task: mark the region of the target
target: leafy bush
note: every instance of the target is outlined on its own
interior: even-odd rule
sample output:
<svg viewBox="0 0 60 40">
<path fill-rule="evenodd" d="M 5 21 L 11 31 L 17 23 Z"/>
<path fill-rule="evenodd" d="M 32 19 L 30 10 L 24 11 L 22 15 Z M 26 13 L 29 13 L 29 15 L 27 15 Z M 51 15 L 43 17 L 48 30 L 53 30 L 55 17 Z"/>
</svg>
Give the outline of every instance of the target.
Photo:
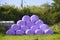
<svg viewBox="0 0 60 40">
<path fill-rule="evenodd" d="M 9 28 L 5 26 L 0 26 L 0 33 L 4 33 L 4 35 Z"/>
<path fill-rule="evenodd" d="M 21 19 L 24 15 L 30 15 L 28 16 L 34 15 L 38 15 L 40 19 L 42 19 L 44 22 L 45 23 L 49 25 L 52 25 L 57 23 L 60 22 L 60 12 L 54 12 L 52 13 L 50 8 L 49 7 L 45 8 L 34 6 L 29 7 L 25 7 L 22 9 L 17 8 L 12 6 L 7 5 L 4 5 L 0 6 L 0 20 L 10 20 L 8 21 L 13 20 L 16 22 L 16 21 Z M 6 7 L 7 7 L 7 8 L 6 9 Z"/>
<path fill-rule="evenodd" d="M 56 23 L 58 24 L 54 24 L 52 27 L 51 25 L 51 28 L 55 33 L 60 33 L 60 23 Z"/>
</svg>

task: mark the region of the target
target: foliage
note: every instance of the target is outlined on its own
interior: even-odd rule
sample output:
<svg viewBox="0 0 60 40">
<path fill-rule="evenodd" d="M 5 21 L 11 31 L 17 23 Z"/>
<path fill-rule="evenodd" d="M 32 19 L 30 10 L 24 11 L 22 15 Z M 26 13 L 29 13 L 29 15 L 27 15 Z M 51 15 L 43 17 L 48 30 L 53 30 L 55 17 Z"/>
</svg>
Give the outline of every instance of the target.
<svg viewBox="0 0 60 40">
<path fill-rule="evenodd" d="M 55 33 L 59 33 L 60 35 L 60 23 L 56 23 L 58 24 L 53 24 L 55 25 L 51 26 L 51 28 Z"/>
<path fill-rule="evenodd" d="M 60 1 L 59 3 L 60 0 L 53 0 L 54 2 L 53 4 L 52 2 L 52 7 L 56 12 L 60 11 Z"/>
<path fill-rule="evenodd" d="M 35 14 L 33 15 L 38 15 L 40 19 L 41 19 L 45 22 L 44 23 L 51 25 L 55 24 L 59 22 L 60 22 L 60 5 L 58 4 L 60 4 L 59 0 L 52 0 L 55 2 L 50 5 L 47 3 L 44 4 L 40 6 L 29 6 L 22 8 L 24 9 L 18 8 L 13 6 L 5 5 L 0 6 L 0 20 L 9 20 L 7 21 L 11 20 L 15 21 L 16 23 L 16 21 L 21 19 L 23 17 L 21 16 L 27 15 L 31 16 L 31 15 Z"/>
<path fill-rule="evenodd" d="M 10 27 L 4 26 L 0 26 L 0 33 L 6 34 L 5 33 L 9 28 Z"/>
</svg>

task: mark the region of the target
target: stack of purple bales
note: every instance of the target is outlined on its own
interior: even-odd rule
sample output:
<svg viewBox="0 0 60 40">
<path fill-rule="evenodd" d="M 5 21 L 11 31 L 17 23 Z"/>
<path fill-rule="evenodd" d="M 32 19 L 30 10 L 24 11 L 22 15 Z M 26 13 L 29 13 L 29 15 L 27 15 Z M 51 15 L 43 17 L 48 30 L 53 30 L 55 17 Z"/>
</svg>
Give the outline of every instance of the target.
<svg viewBox="0 0 60 40">
<path fill-rule="evenodd" d="M 46 23 L 45 25 L 44 22 L 40 19 L 39 18 L 37 15 L 33 15 L 30 17 L 27 15 L 26 15 L 22 17 L 22 20 L 17 21 L 17 23 L 16 24 L 12 24 L 11 28 L 8 30 L 7 30 L 6 34 L 9 35 L 27 35 L 40 34 L 53 34 L 53 32 Z"/>
</svg>

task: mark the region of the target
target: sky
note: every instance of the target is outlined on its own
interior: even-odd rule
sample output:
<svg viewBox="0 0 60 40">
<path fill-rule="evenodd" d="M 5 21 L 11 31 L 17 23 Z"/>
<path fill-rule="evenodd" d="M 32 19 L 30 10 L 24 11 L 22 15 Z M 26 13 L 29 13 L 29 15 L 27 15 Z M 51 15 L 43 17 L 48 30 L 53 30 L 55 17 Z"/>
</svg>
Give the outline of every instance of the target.
<svg viewBox="0 0 60 40">
<path fill-rule="evenodd" d="M 23 5 L 25 6 L 29 5 L 27 6 L 33 6 L 33 5 L 37 6 L 41 5 L 45 3 L 49 3 L 50 4 L 54 1 L 50 0 L 23 0 Z M 10 5 L 14 5 L 18 7 L 22 6 L 21 5 L 21 0 L 0 0 L 0 5 L 6 4 Z"/>
</svg>

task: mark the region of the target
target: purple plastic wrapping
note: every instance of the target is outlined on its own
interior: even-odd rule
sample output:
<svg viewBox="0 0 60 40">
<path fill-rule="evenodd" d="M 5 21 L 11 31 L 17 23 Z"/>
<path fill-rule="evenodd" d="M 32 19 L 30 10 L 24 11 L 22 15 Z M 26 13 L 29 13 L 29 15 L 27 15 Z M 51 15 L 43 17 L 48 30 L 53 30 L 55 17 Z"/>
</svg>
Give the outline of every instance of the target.
<svg viewBox="0 0 60 40">
<path fill-rule="evenodd" d="M 26 35 L 30 35 L 34 34 L 34 31 L 30 30 L 32 29 L 27 29 L 25 32 Z"/>
<path fill-rule="evenodd" d="M 30 27 L 34 25 L 34 23 L 30 22 L 26 22 L 26 26 L 30 28 L 32 28 Z"/>
<path fill-rule="evenodd" d="M 19 35 L 21 35 L 26 34 L 26 35 L 39 34 L 53 34 L 53 32 L 46 23 L 45 25 L 44 22 L 40 19 L 39 18 L 37 15 L 33 15 L 30 17 L 27 15 L 26 15 L 22 17 L 22 20 L 17 21 L 17 24 L 12 24 L 11 28 L 7 31 L 6 32 L 7 35 L 16 35 L 14 34 Z"/>
<path fill-rule="evenodd" d="M 32 15 L 31 18 L 30 18 L 33 23 L 35 23 L 38 19 L 39 21 L 39 17 L 35 15 Z"/>
<path fill-rule="evenodd" d="M 46 34 L 53 34 L 53 31 L 51 29 L 47 29 L 43 32 Z"/>
<path fill-rule="evenodd" d="M 30 22 L 30 17 L 27 15 L 26 15 L 22 17 L 22 20 L 26 22 Z"/>
<path fill-rule="evenodd" d="M 36 31 L 35 30 L 40 28 L 39 25 L 35 25 L 31 27 L 32 31 Z"/>
<path fill-rule="evenodd" d="M 40 29 L 36 29 L 35 32 L 35 34 L 43 34 L 44 32 Z"/>
<path fill-rule="evenodd" d="M 24 31 L 20 30 L 16 30 L 16 35 L 23 35 L 24 33 Z"/>
<path fill-rule="evenodd" d="M 15 31 L 21 28 L 20 27 L 20 26 L 16 24 L 13 24 L 11 27 L 11 29 L 15 30 Z"/>
<path fill-rule="evenodd" d="M 42 24 L 41 26 L 40 24 L 40 29 L 44 30 L 43 31 L 50 28 L 49 27 L 47 24 Z"/>
<path fill-rule="evenodd" d="M 45 23 L 43 21 L 39 19 L 40 20 L 38 20 L 34 23 L 37 25 L 41 25 Z"/>
<path fill-rule="evenodd" d="M 30 28 L 24 25 L 22 25 L 21 28 L 22 31 L 25 31 Z"/>
<path fill-rule="evenodd" d="M 25 21 L 20 20 L 18 21 L 17 22 L 17 26 L 19 23 L 20 27 L 21 25 L 25 25 Z"/>
<path fill-rule="evenodd" d="M 10 28 L 7 32 L 6 30 L 6 34 L 9 35 L 15 35 L 15 31 L 11 29 Z"/>
</svg>

